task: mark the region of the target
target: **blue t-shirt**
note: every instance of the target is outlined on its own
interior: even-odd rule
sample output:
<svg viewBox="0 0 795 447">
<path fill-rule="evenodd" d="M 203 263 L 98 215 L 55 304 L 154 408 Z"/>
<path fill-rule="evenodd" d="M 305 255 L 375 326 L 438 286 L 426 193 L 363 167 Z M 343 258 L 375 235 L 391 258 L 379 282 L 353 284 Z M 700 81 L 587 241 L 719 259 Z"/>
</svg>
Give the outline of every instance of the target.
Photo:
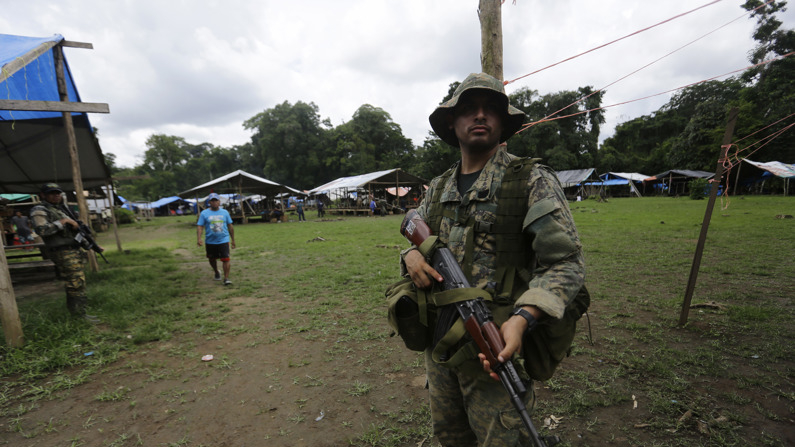
<svg viewBox="0 0 795 447">
<path fill-rule="evenodd" d="M 233 223 L 229 214 L 225 209 L 219 208 L 216 212 L 209 208 L 202 211 L 196 225 L 205 227 L 205 243 L 210 244 L 221 244 L 229 242 L 230 239 L 228 229 L 228 225 Z"/>
</svg>

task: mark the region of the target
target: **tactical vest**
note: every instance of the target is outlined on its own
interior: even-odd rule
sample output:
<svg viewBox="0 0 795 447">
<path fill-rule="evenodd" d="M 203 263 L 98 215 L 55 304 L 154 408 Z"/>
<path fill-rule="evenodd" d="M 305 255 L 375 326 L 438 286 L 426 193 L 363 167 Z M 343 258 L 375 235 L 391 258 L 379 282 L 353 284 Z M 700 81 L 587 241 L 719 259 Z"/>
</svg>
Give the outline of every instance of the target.
<svg viewBox="0 0 795 447">
<path fill-rule="evenodd" d="M 495 235 L 497 252 L 496 257 L 496 268 L 493 279 L 495 299 L 512 304 L 518 295 L 514 290 L 517 274 L 521 280 L 518 285 L 525 284 L 524 289 L 519 294 L 528 288 L 526 284 L 530 281 L 534 267 L 535 257 L 531 249 L 530 237 L 522 231 L 523 220 L 527 212 L 527 203 L 526 186 L 532 170 L 540 159 L 534 158 L 517 158 L 509 162 L 496 195 L 497 199 L 496 219 L 494 223 L 478 221 L 471 215 L 458 216 L 459 224 L 470 228 L 465 243 L 465 252 L 461 267 L 467 277 L 471 281 L 472 262 L 475 233 L 490 233 Z M 452 220 L 456 220 L 455 210 L 446 209 L 440 201 L 443 187 L 435 190 L 426 220 L 434 235 L 438 233 L 444 216 Z M 441 180 L 438 184 L 443 186 L 457 170 L 455 166 L 440 176 Z"/>
<path fill-rule="evenodd" d="M 66 246 L 76 246 L 74 240 L 75 234 L 67 224 L 63 229 L 54 234 L 47 236 L 41 235 L 46 247 L 49 248 L 56 248 Z M 52 223 L 68 217 L 65 213 L 56 206 L 47 203 L 43 203 L 33 207 L 30 214 L 34 225 L 34 230 L 37 230 L 35 220 L 35 216 L 44 216 L 48 222 Z"/>
<path fill-rule="evenodd" d="M 500 325 L 507 320 L 515 302 L 528 288 L 535 266 L 535 255 L 532 251 L 531 236 L 522 231 L 523 223 L 528 210 L 527 183 L 539 159 L 519 157 L 511 161 L 507 167 L 497 192 L 497 206 L 495 223 L 477 221 L 470 215 L 456 216 L 455 210 L 445 208 L 440 199 L 444 188 L 437 188 L 431 202 L 426 220 L 434 234 L 438 234 L 443 218 L 458 219 L 458 224 L 469 227 L 464 248 L 464 258 L 460 266 L 471 283 L 472 262 L 475 232 L 495 234 L 496 244 L 496 268 L 492 279 L 486 288 L 493 300 L 489 303 L 496 324 Z M 542 322 L 523 340 L 522 355 L 517 361 L 530 378 L 545 380 L 551 378 L 557 366 L 569 353 L 576 329 L 576 323 L 589 306 L 591 299 L 584 285 L 575 298 L 568 305 L 561 320 L 549 319 Z M 464 362 L 476 358 L 479 351 L 473 340 L 462 344 L 464 333 L 462 327 L 453 326 L 433 351 L 434 360 L 451 367 L 463 367 L 476 373 L 480 366 L 478 362 Z M 458 350 L 447 361 L 438 361 L 437 353 L 456 346 Z M 439 185 L 445 185 L 456 170 L 455 166 L 442 174 Z M 437 305 L 444 304 L 430 298 Z"/>
</svg>

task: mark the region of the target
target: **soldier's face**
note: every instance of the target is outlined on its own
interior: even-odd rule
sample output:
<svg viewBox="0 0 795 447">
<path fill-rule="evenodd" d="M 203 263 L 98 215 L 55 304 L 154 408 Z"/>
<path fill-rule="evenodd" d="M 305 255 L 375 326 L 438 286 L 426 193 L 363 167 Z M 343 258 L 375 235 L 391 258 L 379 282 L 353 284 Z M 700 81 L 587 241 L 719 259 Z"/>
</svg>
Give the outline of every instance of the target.
<svg viewBox="0 0 795 447">
<path fill-rule="evenodd" d="M 471 90 L 463 94 L 453 111 L 451 124 L 459 141 L 461 148 L 465 150 L 482 151 L 488 151 L 498 146 L 502 130 L 502 111 L 506 108 L 499 97 L 482 90 Z"/>
<path fill-rule="evenodd" d="M 60 203 L 62 198 L 60 192 L 49 192 L 44 194 L 44 200 L 49 203 L 56 205 Z"/>
</svg>

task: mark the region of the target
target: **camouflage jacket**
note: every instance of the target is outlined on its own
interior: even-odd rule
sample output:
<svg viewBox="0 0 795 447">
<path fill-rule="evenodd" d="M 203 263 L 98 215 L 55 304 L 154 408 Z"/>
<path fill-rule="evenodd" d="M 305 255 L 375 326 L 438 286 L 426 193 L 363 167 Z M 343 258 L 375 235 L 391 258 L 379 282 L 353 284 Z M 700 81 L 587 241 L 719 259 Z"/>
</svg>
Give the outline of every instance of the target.
<svg viewBox="0 0 795 447">
<path fill-rule="evenodd" d="M 43 201 L 42 203 L 33 207 L 30 213 L 35 232 L 42 237 L 46 246 L 52 248 L 72 245 L 76 246 L 74 238 L 78 232 L 70 226 L 61 224 L 60 220 L 69 217 L 60 207 Z"/>
<path fill-rule="evenodd" d="M 585 269 L 581 246 L 575 225 L 560 183 L 553 171 L 544 166 L 536 165 L 527 183 L 528 210 L 523 223 L 523 230 L 531 236 L 532 243 L 528 250 L 534 251 L 537 261 L 537 266 L 529 283 L 529 288 L 515 301 L 515 306 L 534 305 L 553 317 L 561 318 L 567 305 L 575 296 L 584 283 Z M 426 220 L 430 207 L 429 201 L 436 195 L 437 189 L 442 188 L 441 201 L 447 209 L 458 209 L 458 213 L 474 214 L 476 221 L 494 222 L 496 217 L 497 193 L 507 166 L 516 157 L 508 153 L 501 147 L 487 163 L 474 184 L 463 196 L 458 191 L 459 164 L 453 167 L 455 171 L 443 185 L 441 175 L 432 181 L 417 211 Z M 495 234 L 476 232 L 473 239 L 472 270 L 470 274 L 474 287 L 485 288 L 493 279 L 496 267 L 496 239 Z M 452 219 L 442 218 L 438 235 L 456 256 L 459 263 L 463 261 L 468 231 L 474 231 L 472 227 L 457 225 Z M 405 264 L 401 271 L 405 274 Z"/>
</svg>

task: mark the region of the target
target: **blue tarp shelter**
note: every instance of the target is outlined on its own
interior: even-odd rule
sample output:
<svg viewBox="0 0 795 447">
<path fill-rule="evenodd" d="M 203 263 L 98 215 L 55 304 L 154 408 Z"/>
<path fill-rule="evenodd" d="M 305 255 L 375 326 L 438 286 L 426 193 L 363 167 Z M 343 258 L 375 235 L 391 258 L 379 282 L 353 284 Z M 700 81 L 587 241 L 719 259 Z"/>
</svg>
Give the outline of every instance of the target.
<svg viewBox="0 0 795 447">
<path fill-rule="evenodd" d="M 148 207 L 153 210 L 159 215 L 169 215 L 171 209 L 176 210 L 181 205 L 185 207 L 189 207 L 195 214 L 196 210 L 196 204 L 186 200 L 178 196 L 171 196 L 162 198 L 150 203 Z"/>
<path fill-rule="evenodd" d="M 737 175 L 730 174 L 730 179 L 735 182 L 734 189 L 734 193 L 737 194 L 737 188 L 741 187 L 745 193 L 754 191 L 760 193 L 771 192 L 770 183 L 766 181 L 777 177 L 783 179 L 783 191 L 785 196 L 790 194 L 790 181 L 795 179 L 795 164 L 788 164 L 777 161 L 763 162 L 757 162 L 746 159 L 742 159 L 746 164 L 737 166 Z"/>
<path fill-rule="evenodd" d="M 66 190 L 73 190 L 71 159 L 69 154 L 67 131 L 64 125 L 63 112 L 71 112 L 83 187 L 89 189 L 105 184 L 110 174 L 86 112 L 108 113 L 107 104 L 82 103 L 65 57 L 63 63 L 68 101 L 60 101 L 55 61 L 55 50 L 60 51 L 63 46 L 90 48 L 91 45 L 65 41 L 61 35 L 40 38 L 0 34 L 0 192 L 15 193 L 36 193 L 43 183 L 55 181 Z"/>
<path fill-rule="evenodd" d="M 624 192 L 622 186 L 627 186 L 627 195 L 636 194 L 639 198 L 641 194 L 637 187 L 638 185 L 642 185 L 644 180 L 650 176 L 638 173 L 608 172 L 599 176 L 603 187 L 615 187 L 610 190 L 610 195 L 614 195 L 617 190 L 621 196 Z"/>
<path fill-rule="evenodd" d="M 560 181 L 565 193 L 567 197 L 572 198 L 576 196 L 581 197 L 587 197 L 591 195 L 595 195 L 599 189 L 599 185 L 593 185 L 592 182 L 599 182 L 599 178 L 595 173 L 595 168 L 589 168 L 587 169 L 581 169 L 556 171 L 556 175 Z"/>
<path fill-rule="evenodd" d="M 644 190 L 647 184 L 651 186 L 660 193 L 665 193 L 672 195 L 686 194 L 688 191 L 687 185 L 691 180 L 699 178 L 708 179 L 714 177 L 714 173 L 697 170 L 670 170 L 644 179 Z"/>
</svg>

